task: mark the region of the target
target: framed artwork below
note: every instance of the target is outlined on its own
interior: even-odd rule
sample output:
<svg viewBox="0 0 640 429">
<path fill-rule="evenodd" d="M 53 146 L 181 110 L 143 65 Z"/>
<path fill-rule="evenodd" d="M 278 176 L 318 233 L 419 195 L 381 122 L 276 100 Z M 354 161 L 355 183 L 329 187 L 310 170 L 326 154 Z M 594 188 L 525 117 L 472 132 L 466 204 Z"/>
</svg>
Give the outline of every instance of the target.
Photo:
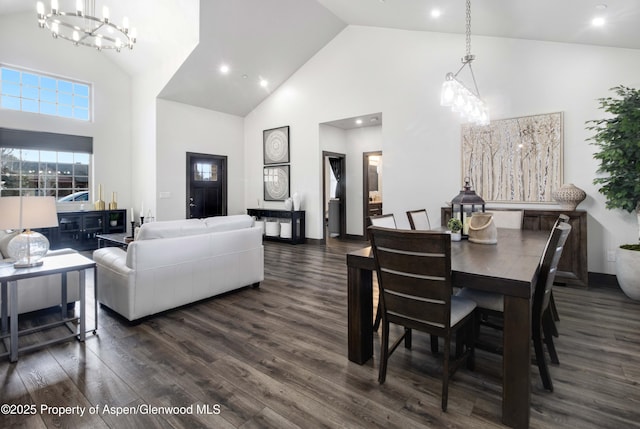
<svg viewBox="0 0 640 429">
<path fill-rule="evenodd" d="M 284 126 L 282 127 L 276 128 L 263 131 L 264 161 L 264 165 L 290 163 L 289 148 L 289 126 Z"/>
<path fill-rule="evenodd" d="M 264 201 L 283 201 L 290 197 L 290 169 L 289 165 L 280 165 L 278 166 L 265 166 L 264 169 L 263 179 L 264 187 Z"/>
<path fill-rule="evenodd" d="M 563 184 L 563 112 L 556 113 L 544 114 L 491 121 L 489 125 L 481 126 L 466 124 L 462 126 L 462 177 L 469 177 L 473 188 L 486 202 L 544 203 L 553 202 L 552 191 L 557 189 Z"/>
</svg>

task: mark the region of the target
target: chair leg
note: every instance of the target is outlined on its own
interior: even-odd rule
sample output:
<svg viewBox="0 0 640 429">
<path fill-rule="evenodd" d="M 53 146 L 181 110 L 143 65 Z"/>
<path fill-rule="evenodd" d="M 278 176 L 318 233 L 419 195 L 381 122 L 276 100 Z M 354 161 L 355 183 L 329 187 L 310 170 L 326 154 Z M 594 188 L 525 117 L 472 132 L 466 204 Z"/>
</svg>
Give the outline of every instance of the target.
<svg viewBox="0 0 640 429">
<path fill-rule="evenodd" d="M 442 402 L 441 404 L 442 410 L 446 412 L 447 408 L 448 398 L 448 389 L 449 375 L 450 353 L 450 342 L 445 339 L 444 343 L 443 362 L 443 367 L 442 374 L 443 372 L 442 389 Z"/>
<path fill-rule="evenodd" d="M 551 312 L 555 321 L 560 321 L 559 315 L 557 309 L 554 298 L 553 293 L 551 290 L 550 295 L 549 307 L 551 310 Z"/>
<path fill-rule="evenodd" d="M 376 332 L 377 332 L 381 322 L 382 316 L 382 314 L 381 303 L 379 302 L 377 307 L 376 314 L 373 327 L 373 331 Z"/>
<path fill-rule="evenodd" d="M 433 354 L 437 354 L 439 351 L 438 338 L 437 336 L 432 334 L 430 337 L 431 351 Z"/>
<path fill-rule="evenodd" d="M 544 388 L 552 392 L 553 392 L 553 386 L 552 382 L 546 361 L 543 348 L 543 342 L 540 334 L 540 328 L 538 328 L 536 333 L 534 328 L 533 338 L 536 361 L 543 384 Z"/>
<path fill-rule="evenodd" d="M 560 364 L 559 359 L 555 347 L 553 340 L 553 320 L 551 314 L 545 313 L 543 316 L 542 320 L 544 339 L 544 343 L 546 344 L 550 357 L 551 362 L 555 364 Z"/>
<path fill-rule="evenodd" d="M 389 322 L 383 324 L 382 331 L 380 359 L 379 376 L 378 378 L 379 384 L 384 384 L 386 377 L 387 364 L 389 355 L 389 351 L 388 347 L 389 343 Z"/>
<path fill-rule="evenodd" d="M 476 333 L 475 324 L 475 316 L 467 324 L 465 329 L 466 343 L 466 349 L 469 350 L 469 354 L 467 358 L 467 368 L 472 371 L 475 369 L 475 331 Z"/>
<path fill-rule="evenodd" d="M 411 349 L 412 345 L 412 330 L 409 328 L 405 328 L 404 343 L 405 348 L 410 349 Z"/>
</svg>

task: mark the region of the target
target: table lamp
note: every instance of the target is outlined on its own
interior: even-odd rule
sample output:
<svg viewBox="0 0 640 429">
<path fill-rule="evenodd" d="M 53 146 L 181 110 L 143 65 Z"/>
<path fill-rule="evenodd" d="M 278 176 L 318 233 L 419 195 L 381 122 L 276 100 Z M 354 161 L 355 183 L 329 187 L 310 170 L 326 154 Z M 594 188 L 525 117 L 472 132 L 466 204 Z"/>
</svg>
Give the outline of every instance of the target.
<svg viewBox="0 0 640 429">
<path fill-rule="evenodd" d="M 0 229 L 11 229 L 23 231 L 9 242 L 7 249 L 10 257 L 14 259 L 14 268 L 24 268 L 42 265 L 42 259 L 49 249 L 49 240 L 43 235 L 30 229 L 34 228 L 57 227 L 58 223 L 56 206 L 54 197 L 24 197 L 13 196 L 0 198 Z"/>
</svg>

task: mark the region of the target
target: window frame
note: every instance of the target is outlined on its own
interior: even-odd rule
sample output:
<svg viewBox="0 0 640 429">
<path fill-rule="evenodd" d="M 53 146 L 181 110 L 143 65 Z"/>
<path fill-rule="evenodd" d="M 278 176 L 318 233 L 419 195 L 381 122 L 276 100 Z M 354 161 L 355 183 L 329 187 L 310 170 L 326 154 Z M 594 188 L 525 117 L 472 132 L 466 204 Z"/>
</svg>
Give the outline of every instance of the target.
<svg viewBox="0 0 640 429">
<path fill-rule="evenodd" d="M 93 122 L 93 87 L 91 83 L 45 73 L 0 63 L 0 109 L 39 114 L 61 118 L 89 122 Z M 3 79 L 6 70 L 8 75 L 16 73 L 20 76 L 13 80 Z"/>
</svg>

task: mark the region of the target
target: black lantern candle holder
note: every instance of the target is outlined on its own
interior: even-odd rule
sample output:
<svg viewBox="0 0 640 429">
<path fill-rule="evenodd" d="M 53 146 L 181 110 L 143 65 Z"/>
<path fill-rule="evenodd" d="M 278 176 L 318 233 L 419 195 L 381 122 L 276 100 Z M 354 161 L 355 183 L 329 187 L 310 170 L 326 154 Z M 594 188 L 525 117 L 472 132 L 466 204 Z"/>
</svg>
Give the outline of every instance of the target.
<svg viewBox="0 0 640 429">
<path fill-rule="evenodd" d="M 452 199 L 452 218 L 459 219 L 463 226 L 462 231 L 462 238 L 468 238 L 469 223 L 473 212 L 485 212 L 485 202 L 481 197 L 477 195 L 475 191 L 471 189 L 470 180 L 469 176 L 464 178 L 464 187 L 456 197 Z"/>
</svg>

